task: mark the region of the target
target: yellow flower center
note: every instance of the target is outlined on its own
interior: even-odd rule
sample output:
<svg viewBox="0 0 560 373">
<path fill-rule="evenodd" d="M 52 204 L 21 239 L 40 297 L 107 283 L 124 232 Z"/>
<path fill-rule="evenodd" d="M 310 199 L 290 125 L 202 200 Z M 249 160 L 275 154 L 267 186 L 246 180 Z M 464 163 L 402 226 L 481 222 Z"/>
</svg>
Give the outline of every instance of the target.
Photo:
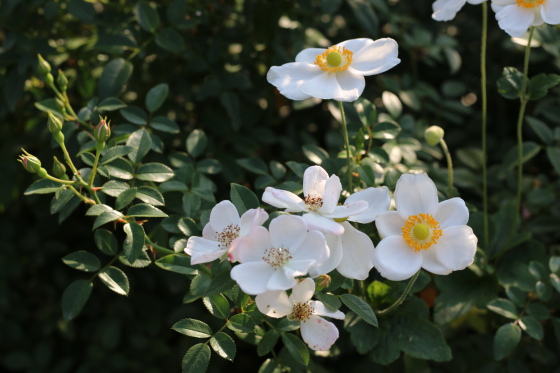
<svg viewBox="0 0 560 373">
<path fill-rule="evenodd" d="M 291 314 L 286 317 L 292 321 L 302 321 L 304 322 L 309 319 L 312 315 L 314 311 L 314 307 L 312 307 L 310 302 L 295 302 Z"/>
<path fill-rule="evenodd" d="M 438 222 L 429 214 L 418 214 L 409 216 L 402 228 L 403 237 L 408 246 L 414 249 L 414 251 L 426 250 L 434 244 L 438 242 L 437 241 L 442 235 L 442 231 Z"/>
<path fill-rule="evenodd" d="M 353 58 L 353 53 L 343 47 L 336 46 L 332 46 L 325 51 L 321 54 L 316 56 L 315 64 L 319 66 L 322 70 L 330 73 L 334 73 L 343 71 L 347 70 L 351 63 Z"/>
<path fill-rule="evenodd" d="M 534 7 L 539 6 L 544 3 L 545 0 L 516 0 L 518 5 L 518 6 L 522 6 L 529 9 Z"/>
</svg>

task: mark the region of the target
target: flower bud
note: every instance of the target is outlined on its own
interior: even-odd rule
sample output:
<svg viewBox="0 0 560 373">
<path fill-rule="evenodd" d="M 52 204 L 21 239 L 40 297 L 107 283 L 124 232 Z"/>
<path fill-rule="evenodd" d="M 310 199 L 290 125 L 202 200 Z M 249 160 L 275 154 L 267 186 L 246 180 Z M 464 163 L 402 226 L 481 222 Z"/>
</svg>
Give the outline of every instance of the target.
<svg viewBox="0 0 560 373">
<path fill-rule="evenodd" d="M 104 142 L 108 140 L 110 138 L 111 134 L 110 126 L 110 122 L 111 121 L 107 122 L 106 118 L 107 117 L 103 118 L 100 117 L 100 121 L 98 125 L 94 128 L 94 135 L 95 139 L 99 142 Z"/>
<path fill-rule="evenodd" d="M 63 125 L 62 121 L 49 111 L 48 112 L 48 123 L 47 123 L 49 131 L 53 134 L 55 134 L 61 131 L 63 126 Z"/>
<path fill-rule="evenodd" d="M 54 160 L 54 161 L 52 169 L 53 175 L 58 178 L 64 178 L 66 175 L 66 169 L 65 165 L 58 160 L 56 156 L 53 156 Z"/>
<path fill-rule="evenodd" d="M 321 290 L 331 285 L 331 278 L 329 275 L 323 274 L 325 275 L 321 275 L 316 278 L 316 288 L 319 290 Z"/>
<path fill-rule="evenodd" d="M 429 145 L 434 146 L 440 143 L 444 136 L 444 131 L 441 127 L 437 126 L 431 126 L 425 130 L 424 136 L 426 141 Z"/>
<path fill-rule="evenodd" d="M 40 54 L 37 55 L 38 59 L 38 63 L 37 67 L 38 71 L 41 76 L 46 76 L 51 73 L 51 67 L 49 63 L 45 60 L 43 58 Z"/>
<path fill-rule="evenodd" d="M 30 154 L 23 149 L 22 150 L 25 154 L 20 155 L 18 160 L 28 172 L 33 173 L 37 173 L 41 168 L 41 164 L 40 160 L 36 157 Z"/>
<path fill-rule="evenodd" d="M 68 86 L 68 80 L 63 71 L 62 70 L 58 70 L 58 72 L 57 83 L 61 91 L 66 91 Z"/>
</svg>

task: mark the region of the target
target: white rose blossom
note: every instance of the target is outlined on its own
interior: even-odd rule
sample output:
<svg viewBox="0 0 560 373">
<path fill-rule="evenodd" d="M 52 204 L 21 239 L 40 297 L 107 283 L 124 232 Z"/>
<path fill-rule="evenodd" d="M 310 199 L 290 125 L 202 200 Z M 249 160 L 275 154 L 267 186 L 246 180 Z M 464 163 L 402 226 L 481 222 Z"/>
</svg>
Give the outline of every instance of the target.
<svg viewBox="0 0 560 373">
<path fill-rule="evenodd" d="M 500 27 L 512 37 L 522 37 L 531 26 L 538 26 L 544 23 L 552 25 L 560 24 L 560 0 L 492 0 L 491 6 L 496 15 L 496 19 Z"/>
<path fill-rule="evenodd" d="M 317 48 L 305 49 L 298 54 L 294 62 L 271 67 L 267 75 L 267 80 L 277 88 L 281 94 L 292 100 L 302 100 L 312 97 L 342 101 L 355 101 L 362 93 L 365 86 L 365 76 L 375 75 L 386 71 L 397 65 L 401 61 L 398 57 L 398 45 L 393 39 L 387 38 L 376 40 L 361 38 L 348 40 L 332 46 L 327 49 Z"/>
<path fill-rule="evenodd" d="M 311 301 L 315 288 L 315 283 L 311 278 L 305 278 L 295 285 L 290 296 L 284 291 L 270 291 L 256 296 L 255 301 L 260 312 L 270 317 L 276 318 L 287 317 L 291 320 L 300 322 L 300 329 L 302 338 L 305 342 L 312 350 L 323 351 L 329 350 L 339 336 L 338 330 L 334 324 L 319 316 L 324 316 L 339 319 L 344 319 L 345 315 L 340 311 L 329 311 L 321 301 Z"/>
<path fill-rule="evenodd" d="M 480 4 L 487 0 L 436 0 L 432 5 L 433 13 L 432 18 L 437 21 L 447 21 L 452 20 L 461 9 L 467 2 L 471 4 Z"/>
<path fill-rule="evenodd" d="M 446 275 L 453 271 L 464 269 L 473 262 L 477 246 L 477 238 L 470 227 L 466 225 L 469 218 L 469 213 L 464 201 L 460 198 L 453 198 L 439 203 L 436 186 L 426 174 L 404 174 L 398 179 L 394 197 L 397 211 L 390 211 L 377 215 L 376 226 L 382 239 L 376 247 L 374 255 L 374 265 L 381 275 L 389 280 L 398 281 L 410 278 L 421 268 L 438 275 Z"/>
<path fill-rule="evenodd" d="M 231 262 L 236 261 L 235 249 L 239 241 L 239 238 L 249 233 L 250 229 L 256 226 L 261 226 L 268 218 L 268 214 L 261 208 L 247 210 L 240 218 L 237 208 L 229 200 L 224 200 L 216 205 L 211 211 L 209 222 L 205 226 L 202 233 L 202 237 L 193 236 L 189 238 L 184 252 L 191 256 L 191 264 L 197 264 L 210 262 L 218 258 L 223 260 L 229 256 Z"/>
</svg>

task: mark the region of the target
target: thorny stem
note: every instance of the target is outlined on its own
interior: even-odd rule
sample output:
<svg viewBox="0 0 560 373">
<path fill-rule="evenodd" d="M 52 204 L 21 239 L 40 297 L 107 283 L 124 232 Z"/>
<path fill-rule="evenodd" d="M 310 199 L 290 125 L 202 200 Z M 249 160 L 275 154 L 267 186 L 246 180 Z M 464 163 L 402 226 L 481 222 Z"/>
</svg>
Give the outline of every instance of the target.
<svg viewBox="0 0 560 373">
<path fill-rule="evenodd" d="M 175 254 L 175 251 L 168 249 L 164 247 L 160 246 L 156 244 L 152 241 L 151 240 L 148 235 L 145 235 L 145 239 L 146 243 L 150 246 L 155 250 L 163 254 Z"/>
<path fill-rule="evenodd" d="M 452 159 L 448 148 L 446 143 L 443 138 L 440 141 L 441 146 L 444 152 L 446 158 L 448 171 L 448 198 L 452 198 L 453 184 L 453 170 Z"/>
<path fill-rule="evenodd" d="M 484 246 L 486 250 L 488 249 L 489 239 L 488 216 L 488 205 L 487 182 L 487 145 L 486 141 L 487 127 L 487 86 L 486 63 L 487 41 L 488 17 L 488 9 L 487 2 L 483 2 L 482 5 L 483 15 L 482 26 L 481 49 L 481 87 L 482 109 L 482 156 L 483 160 L 482 164 L 483 190 L 483 216 L 484 238 Z"/>
<path fill-rule="evenodd" d="M 377 315 L 379 316 L 387 314 L 391 312 L 400 306 L 412 288 L 415 282 L 418 277 L 421 270 L 420 268 L 414 275 L 410 280 L 402 295 L 400 297 L 394 304 L 383 310 L 381 310 L 377 311 Z"/>
<path fill-rule="evenodd" d="M 342 130 L 346 149 L 347 163 L 347 176 L 348 191 L 351 195 L 353 191 L 352 178 L 352 160 L 350 152 L 350 146 L 346 120 L 343 105 L 341 101 L 338 101 L 339 108 L 341 115 Z"/>
</svg>

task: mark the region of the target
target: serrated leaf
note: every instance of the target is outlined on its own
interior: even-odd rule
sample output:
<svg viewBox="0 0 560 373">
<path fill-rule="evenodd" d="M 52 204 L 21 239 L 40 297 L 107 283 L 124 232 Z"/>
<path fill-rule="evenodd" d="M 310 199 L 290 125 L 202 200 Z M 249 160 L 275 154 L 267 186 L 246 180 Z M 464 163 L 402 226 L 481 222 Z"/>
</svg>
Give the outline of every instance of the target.
<svg viewBox="0 0 560 373">
<path fill-rule="evenodd" d="M 105 150 L 102 157 L 100 164 L 106 164 L 118 158 L 122 157 L 130 153 L 135 149 L 131 146 L 119 145 L 112 147 Z"/>
<path fill-rule="evenodd" d="M 159 209 L 149 204 L 143 203 L 132 206 L 127 212 L 127 217 L 167 217 L 169 216 Z"/>
<path fill-rule="evenodd" d="M 161 163 L 147 163 L 140 166 L 136 171 L 136 179 L 140 180 L 158 182 L 164 182 L 170 179 L 174 176 L 173 170 L 167 166 Z"/>
<path fill-rule="evenodd" d="M 201 343 L 193 346 L 188 350 L 182 361 L 182 373 L 202 373 L 206 372 L 210 359 L 210 353 L 211 355 L 210 347 L 205 344 Z"/>
<path fill-rule="evenodd" d="M 104 229 L 96 229 L 94 236 L 94 240 L 97 247 L 101 252 L 107 255 L 113 255 L 117 254 L 118 250 L 118 244 L 116 239 L 113 234 L 109 231 Z"/>
<path fill-rule="evenodd" d="M 128 81 L 133 71 L 133 64 L 122 58 L 118 58 L 110 61 L 104 68 L 100 78 L 98 87 L 99 97 L 103 99 L 108 97 L 117 96 L 121 91 L 123 87 Z"/>
<path fill-rule="evenodd" d="M 184 255 L 170 254 L 159 259 L 154 263 L 159 267 L 166 270 L 187 275 L 194 275 L 198 274 L 198 270 L 192 267 L 190 262 L 190 258 Z"/>
<path fill-rule="evenodd" d="M 377 318 L 375 314 L 369 305 L 362 299 L 352 294 L 344 294 L 340 296 L 340 300 L 351 310 L 359 316 L 366 322 L 371 325 L 378 327 L 378 323 Z"/>
<path fill-rule="evenodd" d="M 118 158 L 113 161 L 105 165 L 104 166 L 111 176 L 117 178 L 127 180 L 131 180 L 134 176 L 134 170 L 132 166 L 128 161 L 123 158 Z"/>
<path fill-rule="evenodd" d="M 521 329 L 516 325 L 512 323 L 508 323 L 501 326 L 497 331 L 494 337 L 494 341 L 493 345 L 494 349 L 494 356 L 497 361 L 501 360 L 509 355 L 517 345 L 519 343 L 521 336 Z"/>
<path fill-rule="evenodd" d="M 133 263 L 129 262 L 125 255 L 119 255 L 119 261 L 125 265 L 130 267 L 137 268 L 144 268 L 150 265 L 152 262 L 146 251 L 146 247 L 143 247 L 143 248 L 138 257 Z"/>
<path fill-rule="evenodd" d="M 145 235 L 143 227 L 136 223 L 132 222 L 124 225 L 123 229 L 127 237 L 124 242 L 123 247 L 125 253 L 128 261 L 132 263 L 137 259 L 141 252 L 145 242 Z"/>
<path fill-rule="evenodd" d="M 73 268 L 81 271 L 90 272 L 98 271 L 101 265 L 99 259 L 94 255 L 86 251 L 77 251 L 67 255 L 62 258 L 62 261 L 67 265 Z"/>
<path fill-rule="evenodd" d="M 54 193 L 60 189 L 61 184 L 47 179 L 41 179 L 34 182 L 28 187 L 24 193 L 24 195 L 41 194 L 45 194 Z"/>
<path fill-rule="evenodd" d="M 101 271 L 98 276 L 103 283 L 110 289 L 115 292 L 121 295 L 128 295 L 130 289 L 128 279 L 126 275 L 123 271 L 116 267 L 111 266 Z"/>
<path fill-rule="evenodd" d="M 213 350 L 221 357 L 232 362 L 235 357 L 236 353 L 236 348 L 235 343 L 232 338 L 223 332 L 219 332 L 214 336 L 210 340 L 210 344 Z"/>
<path fill-rule="evenodd" d="M 213 316 L 222 319 L 228 319 L 230 312 L 230 306 L 228 300 L 221 294 L 218 294 L 203 298 L 203 303 Z"/>
<path fill-rule="evenodd" d="M 259 356 L 263 356 L 267 354 L 273 349 L 277 342 L 279 337 L 279 333 L 274 330 L 270 330 L 265 333 L 265 334 L 261 339 L 258 344 L 257 348 L 257 352 Z"/>
<path fill-rule="evenodd" d="M 249 315 L 245 313 L 240 313 L 242 314 L 237 314 L 231 317 L 227 326 L 230 329 L 236 332 L 241 333 L 254 333 L 256 325 L 253 319 Z"/>
<path fill-rule="evenodd" d="M 146 203 L 156 206 L 161 206 L 165 205 L 165 201 L 163 196 L 156 188 L 146 186 L 142 186 L 137 189 L 136 197 Z"/>
<path fill-rule="evenodd" d="M 64 189 L 60 191 L 62 192 L 56 194 L 51 201 L 50 212 L 51 214 L 55 214 L 59 212 L 73 197 L 75 197 L 74 193 L 70 190 L 68 189 Z"/>
<path fill-rule="evenodd" d="M 106 211 L 102 213 L 98 216 L 97 217 L 94 223 L 92 230 L 94 230 L 101 226 L 105 224 L 116 220 L 124 217 L 124 215 L 117 211 L 114 210 L 110 211 Z"/>
<path fill-rule="evenodd" d="M 206 297 L 215 295 L 227 291 L 231 289 L 235 286 L 235 281 L 231 277 L 229 271 L 223 271 L 213 278 L 211 283 L 207 288 L 204 294 Z"/>
<path fill-rule="evenodd" d="M 126 183 L 113 180 L 109 181 L 103 185 L 101 191 L 106 194 L 113 197 L 117 197 L 124 191 L 130 188 L 130 186 Z"/>
<path fill-rule="evenodd" d="M 488 303 L 487 308 L 494 312 L 511 319 L 517 319 L 518 315 L 518 311 L 516 306 L 510 301 L 502 298 L 498 298 Z"/>
<path fill-rule="evenodd" d="M 338 310 L 340 308 L 341 304 L 339 297 L 331 294 L 321 293 L 316 293 L 316 298 L 324 304 L 329 310 L 334 311 Z"/>
<path fill-rule="evenodd" d="M 69 285 L 65 290 L 63 294 L 61 303 L 63 314 L 64 319 L 68 321 L 74 318 L 81 310 L 88 300 L 92 290 L 92 282 L 85 280 L 76 280 Z"/>
<path fill-rule="evenodd" d="M 230 186 L 231 186 L 230 197 L 232 202 L 236 207 L 240 215 L 241 215 L 250 209 L 258 208 L 260 205 L 258 198 L 251 190 L 239 184 L 231 183 Z"/>
<path fill-rule="evenodd" d="M 542 340 L 544 336 L 544 330 L 542 324 L 538 320 L 533 317 L 529 316 L 523 316 L 519 321 L 519 326 L 530 336 L 534 339 L 538 340 Z"/>
<path fill-rule="evenodd" d="M 98 216 L 104 212 L 111 211 L 115 211 L 113 208 L 107 205 L 103 204 L 98 204 L 91 206 L 87 211 L 85 215 L 88 216 Z"/>
<path fill-rule="evenodd" d="M 115 206 L 117 210 L 121 210 L 125 208 L 127 206 L 136 198 L 137 192 L 137 188 L 133 187 L 135 188 L 130 188 L 120 193 L 115 202 Z"/>
<path fill-rule="evenodd" d="M 300 364 L 306 366 L 309 364 L 309 352 L 307 346 L 299 338 L 292 334 L 288 333 L 281 334 L 283 343 L 294 360 Z"/>
<path fill-rule="evenodd" d="M 172 329 L 184 335 L 196 338 L 208 338 L 212 337 L 213 333 L 212 329 L 205 323 L 201 321 L 194 319 L 188 318 L 179 321 L 175 323 L 172 327 Z"/>
<path fill-rule="evenodd" d="M 151 148 L 152 142 L 150 135 L 147 131 L 143 129 L 139 129 L 130 135 L 125 145 L 132 147 L 134 149 L 128 154 L 128 158 L 134 163 L 139 163 L 145 155 L 149 152 Z"/>
<path fill-rule="evenodd" d="M 187 151 L 193 158 L 196 158 L 202 154 L 206 147 L 207 143 L 207 137 L 203 130 L 196 129 L 191 132 L 188 137 L 186 141 L 186 145 Z"/>
<path fill-rule="evenodd" d="M 146 107 L 151 114 L 161 107 L 168 95 L 169 91 L 169 87 L 166 83 L 162 83 L 155 86 L 148 91 L 145 101 Z"/>
</svg>

